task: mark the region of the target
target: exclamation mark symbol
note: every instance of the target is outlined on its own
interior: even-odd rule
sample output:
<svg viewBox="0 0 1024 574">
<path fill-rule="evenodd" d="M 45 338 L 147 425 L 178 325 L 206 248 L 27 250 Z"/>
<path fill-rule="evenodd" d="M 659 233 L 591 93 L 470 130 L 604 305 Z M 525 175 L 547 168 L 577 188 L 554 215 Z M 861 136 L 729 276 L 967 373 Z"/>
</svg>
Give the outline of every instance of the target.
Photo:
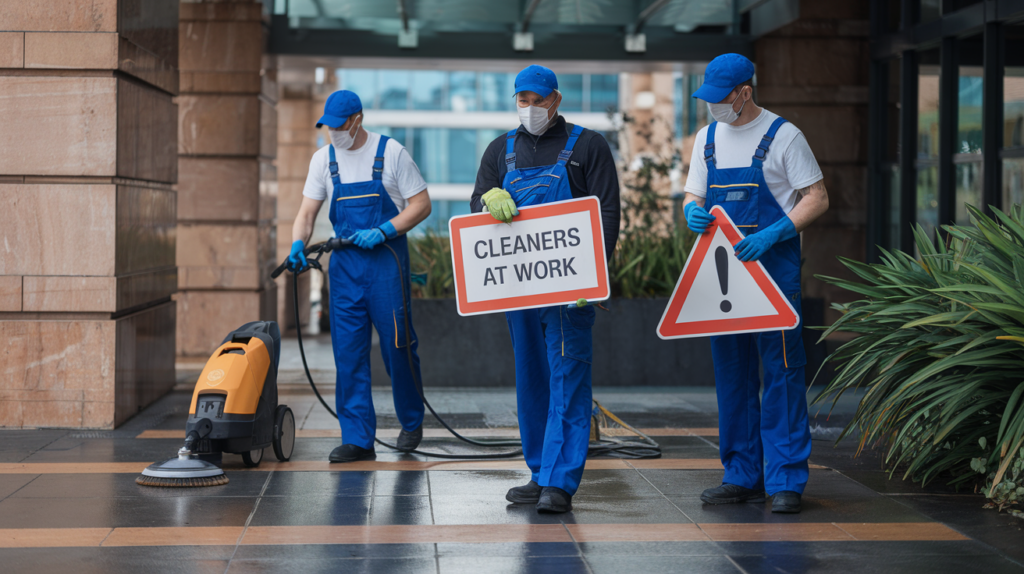
<svg viewBox="0 0 1024 574">
<path fill-rule="evenodd" d="M 728 291 L 728 254 L 725 246 L 720 246 L 716 248 L 715 259 L 720 286 L 723 296 L 727 295 Z M 731 303 L 727 300 L 723 300 L 720 305 L 720 309 L 727 314 L 732 308 Z"/>
</svg>

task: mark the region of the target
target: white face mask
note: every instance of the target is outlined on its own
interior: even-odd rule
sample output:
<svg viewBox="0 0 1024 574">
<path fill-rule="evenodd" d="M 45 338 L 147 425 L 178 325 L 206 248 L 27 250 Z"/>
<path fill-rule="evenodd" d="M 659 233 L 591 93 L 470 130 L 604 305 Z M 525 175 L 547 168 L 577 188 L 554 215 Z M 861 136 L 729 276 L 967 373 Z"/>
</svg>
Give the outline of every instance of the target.
<svg viewBox="0 0 1024 574">
<path fill-rule="evenodd" d="M 359 127 L 361 126 L 361 118 L 350 130 L 337 130 L 329 129 L 329 134 L 333 145 L 340 150 L 348 150 L 354 145 L 355 139 L 355 134 L 358 134 Z"/>
<path fill-rule="evenodd" d="M 739 112 L 735 111 L 733 107 L 735 100 L 730 103 L 707 103 L 709 113 L 715 121 L 726 124 L 730 124 L 736 121 L 742 112 L 746 102 L 742 103 Z"/>
<path fill-rule="evenodd" d="M 549 112 L 551 108 L 544 108 L 530 105 L 530 106 L 518 108 L 518 115 L 521 122 L 525 129 L 531 134 L 537 136 L 545 132 L 557 114 L 552 114 L 549 118 Z M 556 105 L 553 102 L 552 106 Z"/>
</svg>

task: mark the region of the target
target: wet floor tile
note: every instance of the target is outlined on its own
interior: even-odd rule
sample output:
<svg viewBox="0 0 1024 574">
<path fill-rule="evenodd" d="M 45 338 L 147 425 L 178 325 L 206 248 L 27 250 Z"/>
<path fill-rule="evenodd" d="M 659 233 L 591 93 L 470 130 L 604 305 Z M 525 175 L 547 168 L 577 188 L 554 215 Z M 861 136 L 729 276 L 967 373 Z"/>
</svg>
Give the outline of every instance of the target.
<svg viewBox="0 0 1024 574">
<path fill-rule="evenodd" d="M 415 471 L 375 471 L 374 494 L 382 496 L 421 496 L 429 494 L 429 481 L 427 472 Z"/>
<path fill-rule="evenodd" d="M 107 549 L 103 548 L 47 549 L 12 549 L 0 550 L 0 559 L 4 563 L 4 572 L 30 572 L 34 574 L 115 574 L 155 573 L 184 574 L 221 574 L 227 569 L 232 547 L 228 549 L 208 547 L 202 552 L 196 552 L 189 549 L 180 549 L 172 553 L 163 553 L 150 548 Z"/>
<path fill-rule="evenodd" d="M 647 479 L 635 470 L 592 470 L 584 472 L 576 497 L 609 497 L 623 500 L 639 498 L 660 498 L 660 493 Z"/>
<path fill-rule="evenodd" d="M 166 439 L 143 440 L 125 437 L 113 439 L 83 439 L 63 438 L 35 452 L 22 462 L 151 462 L 173 458 L 182 444 L 182 440 Z"/>
<path fill-rule="evenodd" d="M 587 560 L 594 574 L 621 574 L 625 572 L 640 572 L 647 574 L 740 574 L 740 570 L 725 556 L 594 556 L 587 556 Z"/>
<path fill-rule="evenodd" d="M 20 475 L 0 475 L 0 500 L 14 494 L 32 482 L 38 475 L 26 474 Z"/>
<path fill-rule="evenodd" d="M 560 524 L 562 520 L 557 515 L 537 513 L 534 505 L 512 505 L 505 500 L 505 491 L 490 495 L 435 495 L 431 496 L 435 524 Z"/>
<path fill-rule="evenodd" d="M 692 522 L 687 517 L 664 498 L 648 498 L 618 499 L 611 497 L 591 497 L 575 496 L 572 501 L 573 507 L 572 518 L 564 521 L 568 523 L 593 524 L 671 524 Z"/>
<path fill-rule="evenodd" d="M 702 556 L 723 554 L 718 543 L 707 541 L 669 542 L 650 542 L 633 541 L 629 542 L 580 542 L 579 547 L 585 556 L 611 555 L 632 556 Z"/>
<path fill-rule="evenodd" d="M 243 526 L 255 505 L 256 499 L 243 497 L 195 497 L 149 498 L 135 497 L 131 498 L 8 498 L 0 502 L 0 528 L 58 528 L 192 526 Z"/>
<path fill-rule="evenodd" d="M 860 574 L 934 574 L 938 572 L 979 572 L 1009 574 L 1024 572 L 1024 568 L 999 556 L 891 556 L 883 555 L 861 556 L 822 556 L 814 554 L 795 555 L 739 556 L 732 557 L 743 570 L 749 574 L 753 574 L 786 572 L 796 574 L 805 574 L 843 572 L 856 572 Z"/>
<path fill-rule="evenodd" d="M 11 498 L 84 498 L 139 497 L 162 498 L 191 497 L 197 498 L 210 497 L 255 497 L 259 495 L 269 473 L 263 472 L 230 472 L 228 484 L 203 487 L 155 487 L 138 485 L 135 481 L 139 474 L 52 474 L 42 475 L 14 494 Z"/>
<path fill-rule="evenodd" d="M 429 473 L 430 490 L 433 495 L 471 495 L 499 497 L 503 499 L 508 489 L 525 484 L 530 481 L 530 474 L 528 470 L 520 471 L 507 470 L 503 471 L 438 471 Z"/>
<path fill-rule="evenodd" d="M 370 525 L 399 525 L 422 524 L 433 524 L 431 501 L 428 496 L 375 496 L 371 498 L 372 504 L 370 511 Z"/>
<path fill-rule="evenodd" d="M 306 544 L 284 545 L 240 545 L 235 555 L 235 559 L 337 559 L 360 558 L 392 558 L 433 557 L 435 553 L 435 545 L 430 543 L 422 544 Z"/>
<path fill-rule="evenodd" d="M 262 559 L 258 560 L 244 559 L 234 559 L 227 570 L 228 574 L 240 573 L 251 574 L 265 573 L 300 572 L 304 574 L 336 574 L 340 572 L 357 572 L 361 574 L 436 574 L 437 570 L 435 558 L 415 557 L 413 558 L 382 558 L 366 559 L 362 558 L 340 559 Z"/>
<path fill-rule="evenodd" d="M 272 478 L 264 494 L 266 496 L 371 496 L 374 489 L 374 473 L 370 471 L 357 471 L 355 472 L 276 472 Z"/>
<path fill-rule="evenodd" d="M 639 469 L 639 473 L 653 484 L 662 494 L 669 495 L 699 496 L 704 489 L 718 487 L 722 483 L 723 470 L 676 470 L 654 469 Z"/>
<path fill-rule="evenodd" d="M 362 497 L 322 495 L 309 496 L 264 497 L 250 523 L 254 526 L 340 525 L 366 525 L 369 519 L 370 497 Z"/>
<path fill-rule="evenodd" d="M 481 543 L 467 544 L 455 542 L 449 543 L 438 543 L 435 548 L 439 556 L 514 557 L 578 556 L 579 552 L 578 546 L 571 542 L 519 542 L 497 543 Z"/>
<path fill-rule="evenodd" d="M 484 572 L 491 574 L 587 574 L 591 572 L 582 558 L 577 556 L 551 557 L 483 557 L 443 556 L 438 559 L 440 574 L 478 574 Z"/>
<path fill-rule="evenodd" d="M 754 522 L 777 523 L 856 522 L 917 522 L 930 520 L 922 514 L 888 498 L 877 496 L 866 498 L 820 498 L 808 496 L 802 499 L 802 511 L 798 514 L 777 514 L 771 512 L 771 499 L 764 503 L 748 503 L 717 505 L 704 504 L 698 497 L 687 497 L 669 496 L 668 498 L 683 512 L 697 522 L 720 523 L 743 523 Z"/>
<path fill-rule="evenodd" d="M 894 557 L 924 555 L 957 555 L 968 556 L 991 555 L 991 548 L 973 540 L 943 541 L 859 541 L 852 543 L 845 541 L 829 542 L 825 541 L 813 542 L 787 541 L 755 542 L 720 542 L 716 543 L 720 553 L 736 556 L 741 555 L 805 555 L 828 556 L 889 556 Z"/>
</svg>

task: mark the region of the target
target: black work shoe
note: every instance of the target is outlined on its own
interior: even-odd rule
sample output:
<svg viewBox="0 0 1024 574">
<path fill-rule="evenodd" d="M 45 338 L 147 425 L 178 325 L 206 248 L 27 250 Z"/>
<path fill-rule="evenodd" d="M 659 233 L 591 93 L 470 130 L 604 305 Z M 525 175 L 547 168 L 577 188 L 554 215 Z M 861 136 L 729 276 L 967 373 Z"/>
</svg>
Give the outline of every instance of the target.
<svg viewBox="0 0 1024 574">
<path fill-rule="evenodd" d="M 343 463 L 374 459 L 375 457 L 375 451 L 372 447 L 369 449 L 365 449 L 352 444 L 343 444 L 332 451 L 329 457 L 330 463 Z"/>
<path fill-rule="evenodd" d="M 571 500 L 572 496 L 562 489 L 555 487 L 542 487 L 536 507 L 538 512 L 543 513 L 564 513 L 572 510 Z"/>
<path fill-rule="evenodd" d="M 422 425 L 413 431 L 409 431 L 401 430 L 396 445 L 399 450 L 406 452 L 416 449 L 419 445 L 422 439 L 423 434 Z"/>
<path fill-rule="evenodd" d="M 538 503 L 543 488 L 532 480 L 525 485 L 511 488 L 506 495 L 506 500 L 515 504 L 534 504 Z"/>
<path fill-rule="evenodd" d="M 752 489 L 727 483 L 723 483 L 721 486 L 714 488 L 704 490 L 700 497 L 703 502 L 707 504 L 725 504 L 749 502 L 756 503 L 762 503 L 766 501 L 765 493 L 763 488 L 756 488 Z"/>
<path fill-rule="evenodd" d="M 793 491 L 782 491 L 775 493 L 772 497 L 772 513 L 799 513 L 801 510 L 801 494 Z"/>
</svg>

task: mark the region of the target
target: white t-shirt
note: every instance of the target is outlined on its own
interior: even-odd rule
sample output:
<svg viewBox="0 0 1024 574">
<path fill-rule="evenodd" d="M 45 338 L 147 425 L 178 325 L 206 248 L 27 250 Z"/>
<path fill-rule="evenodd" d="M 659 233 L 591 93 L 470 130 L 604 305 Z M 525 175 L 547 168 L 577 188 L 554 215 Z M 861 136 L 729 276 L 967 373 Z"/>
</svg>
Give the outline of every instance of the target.
<svg viewBox="0 0 1024 574">
<path fill-rule="evenodd" d="M 770 190 L 783 211 L 788 214 L 799 200 L 796 190 L 805 188 L 823 179 L 822 173 L 802 132 L 791 123 L 786 121 L 779 129 L 770 147 L 762 168 L 765 180 Z M 763 109 L 759 117 L 747 124 L 737 127 L 721 123 L 717 124 L 715 138 L 715 166 L 719 169 L 749 167 L 757 147 L 778 115 Z M 704 159 L 704 148 L 706 144 L 708 127 L 703 127 L 696 136 L 684 191 L 703 198 L 707 193 L 707 166 Z"/>
<path fill-rule="evenodd" d="M 402 212 L 408 203 L 408 199 L 425 190 L 427 185 L 418 168 L 402 144 L 391 138 L 385 146 L 382 181 L 385 188 L 398 209 Z M 380 134 L 367 131 L 367 139 L 363 146 L 354 150 L 335 150 L 341 184 L 359 183 L 372 180 L 372 169 L 380 139 Z M 310 162 L 309 170 L 302 194 L 315 200 L 325 200 L 334 193 L 329 166 L 329 143 L 315 152 Z"/>
</svg>

